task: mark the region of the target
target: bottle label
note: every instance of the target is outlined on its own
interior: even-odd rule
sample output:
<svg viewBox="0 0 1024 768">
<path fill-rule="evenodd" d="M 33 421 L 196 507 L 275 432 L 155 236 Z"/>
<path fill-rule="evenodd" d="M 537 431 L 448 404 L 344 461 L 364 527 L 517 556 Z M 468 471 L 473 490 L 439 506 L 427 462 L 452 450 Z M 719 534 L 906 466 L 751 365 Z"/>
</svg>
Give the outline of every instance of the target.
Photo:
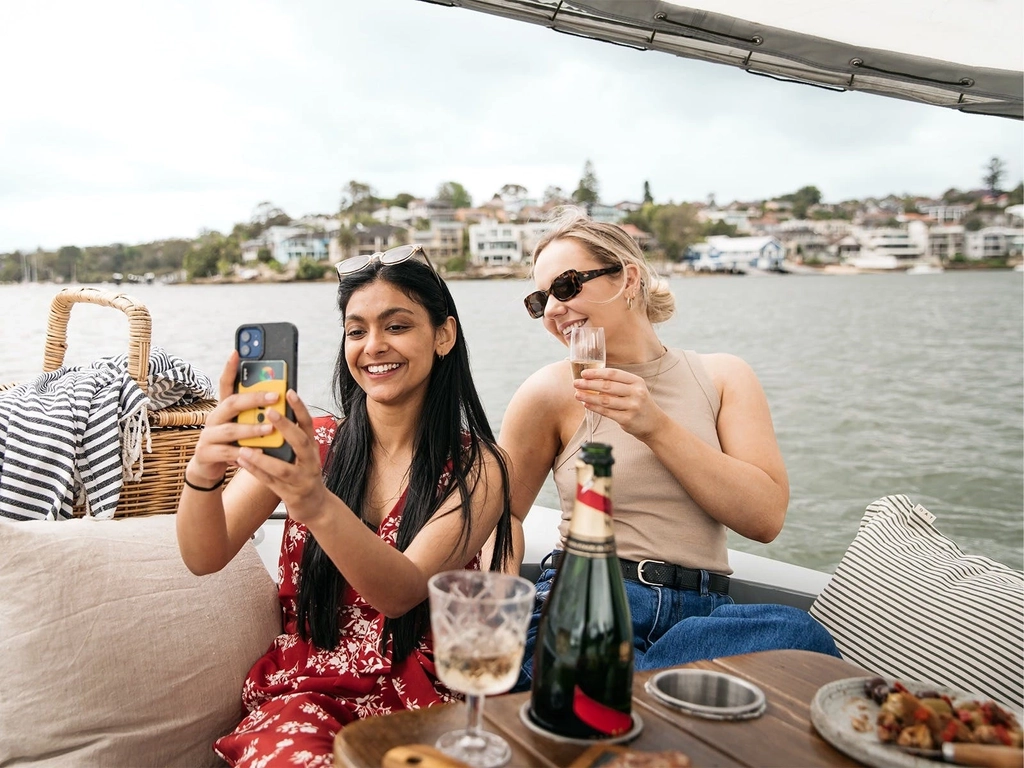
<svg viewBox="0 0 1024 768">
<path fill-rule="evenodd" d="M 605 557 L 615 553 L 614 534 L 612 521 L 610 492 L 611 478 L 594 476 L 590 466 L 584 465 L 578 468 L 578 480 L 576 498 L 565 544 L 565 550 L 585 557 Z"/>
<path fill-rule="evenodd" d="M 576 495 L 577 503 L 581 503 L 610 517 L 612 512 L 610 495 L 608 493 L 606 478 L 591 478 L 587 485 L 577 485 Z"/>
<path fill-rule="evenodd" d="M 631 714 L 611 708 L 586 695 L 578 685 L 574 688 L 573 703 L 573 712 L 582 722 L 600 732 L 610 736 L 617 736 L 627 733 L 632 726 L 632 718 Z"/>
</svg>

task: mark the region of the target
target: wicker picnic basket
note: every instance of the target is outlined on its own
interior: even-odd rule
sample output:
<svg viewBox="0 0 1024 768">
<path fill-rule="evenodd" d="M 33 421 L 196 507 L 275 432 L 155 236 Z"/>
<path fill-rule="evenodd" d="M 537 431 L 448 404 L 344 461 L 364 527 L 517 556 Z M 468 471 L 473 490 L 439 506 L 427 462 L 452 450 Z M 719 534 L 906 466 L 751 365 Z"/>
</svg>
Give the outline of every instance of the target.
<svg viewBox="0 0 1024 768">
<path fill-rule="evenodd" d="M 189 404 L 148 411 L 152 451 L 143 453 L 143 474 L 139 481 L 125 480 L 114 517 L 175 513 L 183 484 L 184 470 L 198 440 L 208 412 L 216 406 L 216 401 L 204 400 Z M 148 308 L 128 295 L 88 287 L 64 289 L 55 296 L 50 307 L 44 353 L 43 372 L 51 372 L 62 367 L 67 347 L 67 332 L 72 306 L 77 303 L 89 303 L 116 309 L 128 316 L 129 336 L 127 360 L 128 372 L 144 392 L 148 392 L 148 374 L 151 340 L 151 318 Z M 76 504 L 75 515 L 85 515 L 84 505 Z M 0 389 L 7 389 L 17 384 L 7 384 Z"/>
</svg>

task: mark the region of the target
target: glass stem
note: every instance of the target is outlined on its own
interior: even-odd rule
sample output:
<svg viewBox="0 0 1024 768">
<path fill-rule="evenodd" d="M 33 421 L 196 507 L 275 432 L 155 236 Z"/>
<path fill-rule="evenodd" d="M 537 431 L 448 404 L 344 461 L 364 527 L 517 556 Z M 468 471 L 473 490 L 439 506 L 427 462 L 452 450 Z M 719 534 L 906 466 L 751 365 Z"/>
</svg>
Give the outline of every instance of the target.
<svg viewBox="0 0 1024 768">
<path fill-rule="evenodd" d="M 467 731 L 467 735 L 472 738 L 479 738 L 481 731 L 482 712 L 484 696 L 468 694 L 465 697 L 466 701 L 468 718 Z"/>
</svg>

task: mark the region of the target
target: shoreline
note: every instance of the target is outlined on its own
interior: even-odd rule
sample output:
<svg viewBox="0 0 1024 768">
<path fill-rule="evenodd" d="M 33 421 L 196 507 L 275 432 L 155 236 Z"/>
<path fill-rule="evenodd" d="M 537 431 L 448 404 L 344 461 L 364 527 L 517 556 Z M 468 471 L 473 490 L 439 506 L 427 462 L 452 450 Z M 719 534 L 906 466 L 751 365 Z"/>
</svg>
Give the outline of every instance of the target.
<svg viewBox="0 0 1024 768">
<path fill-rule="evenodd" d="M 849 265 L 834 264 L 817 267 L 789 263 L 782 271 L 769 271 L 752 269 L 746 272 L 702 272 L 674 269 L 667 272 L 662 269 L 655 269 L 661 278 L 701 279 L 705 278 L 780 277 L 873 275 L 882 274 L 906 274 L 909 268 L 882 269 L 862 268 Z M 337 278 L 330 269 L 325 276 L 317 280 L 301 281 L 290 275 L 277 274 L 244 278 L 236 276 L 217 276 L 173 283 L 168 284 L 216 285 L 227 284 L 308 282 L 333 282 Z M 441 269 L 438 273 L 447 281 L 480 280 L 530 280 L 530 270 L 501 268 L 482 268 L 458 272 Z M 1014 271 L 1015 263 L 1002 266 L 976 265 L 968 263 L 944 266 L 942 272 L 963 272 Z"/>
<path fill-rule="evenodd" d="M 752 269 L 745 272 L 699 272 L 687 269 L 665 270 L 663 263 L 653 267 L 660 278 L 698 279 L 709 278 L 744 278 L 822 276 L 839 277 L 857 275 L 906 274 L 909 268 L 882 269 L 864 268 L 841 264 L 810 266 L 799 264 L 786 264 L 784 270 L 772 271 Z M 308 282 L 333 282 L 337 280 L 333 269 L 328 269 L 323 277 L 313 280 L 299 280 L 293 274 L 268 271 L 261 274 L 242 277 L 237 275 L 225 276 L 220 275 L 190 280 L 163 280 L 158 277 L 151 282 L 127 281 L 115 282 L 111 280 L 92 282 L 73 282 L 35 281 L 35 284 L 47 284 L 69 287 L 77 285 L 98 285 L 113 286 L 118 290 L 134 288 L 141 285 L 205 285 L 260 284 Z M 448 271 L 441 269 L 438 273 L 447 281 L 484 280 L 530 280 L 530 270 L 523 268 L 515 269 L 501 268 L 480 268 L 464 271 Z M 985 264 L 962 263 L 946 264 L 939 273 L 958 272 L 1007 272 L 1020 271 L 1020 260 L 1000 266 Z"/>
</svg>

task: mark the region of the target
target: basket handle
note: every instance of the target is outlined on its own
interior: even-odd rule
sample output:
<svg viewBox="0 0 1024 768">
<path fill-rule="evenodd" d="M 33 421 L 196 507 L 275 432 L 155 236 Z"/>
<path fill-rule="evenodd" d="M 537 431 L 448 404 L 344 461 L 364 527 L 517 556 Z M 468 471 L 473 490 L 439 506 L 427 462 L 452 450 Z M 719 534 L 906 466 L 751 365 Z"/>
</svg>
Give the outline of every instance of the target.
<svg viewBox="0 0 1024 768">
<path fill-rule="evenodd" d="M 67 346 L 67 329 L 72 306 L 76 303 L 89 303 L 121 310 L 128 318 L 129 328 L 128 361 L 128 372 L 144 392 L 148 393 L 148 369 L 151 341 L 151 316 L 145 305 L 122 293 L 114 293 L 89 287 L 63 289 L 52 300 L 49 314 L 43 366 L 44 373 L 57 370 L 63 363 Z"/>
</svg>

